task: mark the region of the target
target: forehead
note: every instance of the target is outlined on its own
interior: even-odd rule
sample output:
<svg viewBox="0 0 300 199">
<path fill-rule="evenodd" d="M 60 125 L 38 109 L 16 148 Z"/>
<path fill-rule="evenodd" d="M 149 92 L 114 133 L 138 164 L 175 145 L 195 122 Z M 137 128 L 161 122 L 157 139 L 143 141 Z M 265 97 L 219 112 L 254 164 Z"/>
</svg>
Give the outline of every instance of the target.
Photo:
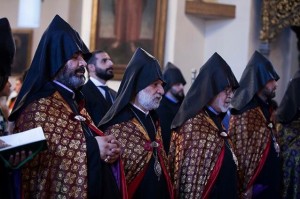
<svg viewBox="0 0 300 199">
<path fill-rule="evenodd" d="M 105 52 L 101 52 L 96 54 L 96 58 L 100 59 L 105 58 L 109 58 L 109 55 Z"/>
<path fill-rule="evenodd" d="M 164 84 L 163 83 L 163 81 L 159 79 L 155 81 L 151 84 L 150 85 Z"/>
<path fill-rule="evenodd" d="M 266 86 L 273 86 L 271 85 L 276 84 L 276 80 L 272 79 L 270 80 L 266 83 Z"/>
<path fill-rule="evenodd" d="M 75 58 L 79 56 L 82 56 L 82 52 L 77 52 L 73 54 L 73 58 Z"/>
</svg>

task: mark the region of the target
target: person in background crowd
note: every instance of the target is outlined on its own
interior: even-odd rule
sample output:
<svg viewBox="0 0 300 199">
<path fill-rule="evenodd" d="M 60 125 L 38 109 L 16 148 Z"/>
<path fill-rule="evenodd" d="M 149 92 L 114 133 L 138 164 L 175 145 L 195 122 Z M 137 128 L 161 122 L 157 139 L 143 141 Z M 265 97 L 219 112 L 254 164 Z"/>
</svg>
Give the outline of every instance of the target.
<svg viewBox="0 0 300 199">
<path fill-rule="evenodd" d="M 300 163 L 300 91 L 300 70 L 298 70 L 290 82 L 282 100 L 278 108 L 276 115 L 277 120 L 279 123 L 277 127 L 279 134 L 279 142 L 281 145 L 281 150 L 283 161 L 282 168 L 283 166 L 283 185 L 282 198 L 287 199 L 296 199 L 300 198 L 300 177 L 299 173 Z"/>
<path fill-rule="evenodd" d="M 171 139 L 169 156 L 171 171 L 171 175 L 174 182 L 175 192 L 176 198 L 217 198 L 232 199 L 237 198 L 237 168 L 238 164 L 230 137 L 222 123 L 223 118 L 229 108 L 233 93 L 237 89 L 239 85 L 230 67 L 218 53 L 214 53 L 206 63 L 201 68 L 198 75 L 192 85 L 182 103 L 172 123 L 171 127 L 173 131 Z"/>
<path fill-rule="evenodd" d="M 10 90 L 11 84 L 9 81 L 9 77 L 11 74 L 11 67 L 15 53 L 15 45 L 10 26 L 9 21 L 5 18 L 1 18 L 0 21 L 0 57 L 1 61 L 0 66 L 0 97 L 4 96 L 6 97 L 10 94 Z M 8 114 L 7 110 L 3 110 L 0 106 L 0 136 L 3 135 L 7 134 L 6 130 L 7 126 L 7 120 Z"/>
<path fill-rule="evenodd" d="M 110 57 L 106 52 L 100 50 L 92 53 L 92 57 L 89 59 L 87 67 L 90 79 L 86 83 L 81 90 L 84 95 L 86 104 L 85 106 L 95 125 L 97 125 L 109 109 L 111 106 L 116 96 L 116 91 L 110 88 L 106 85 L 107 81 L 114 77 L 113 68 L 113 63 Z"/>
<path fill-rule="evenodd" d="M 164 87 L 165 93 L 162 98 L 160 105 L 157 110 L 159 117 L 162 130 L 162 136 L 164 144 L 164 149 L 168 155 L 171 136 L 171 124 L 184 98 L 184 86 L 186 82 L 179 68 L 177 67 L 173 64 L 169 62 L 168 62 L 163 73 L 163 77 L 166 84 Z"/>
<path fill-rule="evenodd" d="M 16 49 L 9 22 L 7 18 L 0 18 L 0 57 L 1 61 L 0 66 L 0 96 L 8 96 L 10 92 L 10 87 L 11 85 L 8 79 L 11 74 L 11 67 L 15 53 Z M 5 158 L 1 154 L 0 167 L 0 194 L 1 198 L 10 199 L 17 199 L 18 197 L 17 191 L 18 186 L 14 184 L 19 183 L 15 180 L 18 176 L 18 172 L 15 172 L 6 166 L 3 160 Z M 7 114 L 3 114 L 2 110 L 0 108 L 0 148 L 8 147 L 8 144 L 1 140 L 1 136 L 8 135 L 7 126 Z M 16 166 L 26 158 L 25 151 L 21 151 L 13 154 L 8 154 L 8 161 L 10 165 Z M 31 152 L 28 153 L 31 155 Z"/>
<path fill-rule="evenodd" d="M 9 114 L 10 113 L 13 107 L 18 94 L 22 86 L 23 81 L 23 77 L 17 77 L 15 81 L 15 86 L 13 90 L 8 97 L 7 101 L 7 105 L 9 110 Z"/>
</svg>

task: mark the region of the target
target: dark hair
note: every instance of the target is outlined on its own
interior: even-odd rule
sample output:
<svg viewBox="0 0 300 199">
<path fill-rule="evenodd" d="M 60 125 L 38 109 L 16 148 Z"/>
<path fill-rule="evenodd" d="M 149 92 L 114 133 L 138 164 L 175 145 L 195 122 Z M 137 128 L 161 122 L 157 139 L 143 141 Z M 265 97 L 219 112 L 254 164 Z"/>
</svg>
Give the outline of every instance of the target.
<svg viewBox="0 0 300 199">
<path fill-rule="evenodd" d="M 4 88 L 9 78 L 8 76 L 0 76 L 0 90 L 1 92 Z"/>
<path fill-rule="evenodd" d="M 92 55 L 90 59 L 89 59 L 87 64 L 95 64 L 96 62 L 96 57 L 95 56 L 100 53 L 104 53 L 106 51 L 102 50 L 99 50 L 92 52 Z"/>
</svg>

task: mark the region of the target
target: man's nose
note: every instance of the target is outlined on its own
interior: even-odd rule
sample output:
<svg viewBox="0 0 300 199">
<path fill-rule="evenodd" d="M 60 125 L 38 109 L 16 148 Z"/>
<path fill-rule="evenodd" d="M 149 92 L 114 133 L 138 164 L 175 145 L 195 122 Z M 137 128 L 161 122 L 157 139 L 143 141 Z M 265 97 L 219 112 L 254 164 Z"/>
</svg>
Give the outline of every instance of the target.
<svg viewBox="0 0 300 199">
<path fill-rule="evenodd" d="M 87 65 L 87 64 L 84 59 L 83 59 L 79 61 L 80 66 L 82 66 L 86 67 Z"/>
<path fill-rule="evenodd" d="M 164 94 L 164 90 L 162 85 L 158 85 L 158 91 L 156 91 L 162 95 Z"/>
</svg>

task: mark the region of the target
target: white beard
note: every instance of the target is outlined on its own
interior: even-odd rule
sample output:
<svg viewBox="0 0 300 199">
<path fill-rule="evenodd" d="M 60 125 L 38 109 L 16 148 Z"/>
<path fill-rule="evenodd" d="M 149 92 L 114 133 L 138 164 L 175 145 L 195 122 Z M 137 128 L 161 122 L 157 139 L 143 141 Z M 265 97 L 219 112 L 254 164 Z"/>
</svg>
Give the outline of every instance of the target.
<svg viewBox="0 0 300 199">
<path fill-rule="evenodd" d="M 155 109 L 157 109 L 159 107 L 161 99 L 162 99 L 162 97 L 152 96 L 143 90 L 141 90 L 137 95 L 137 99 L 141 106 L 145 109 L 149 111 Z"/>
</svg>

